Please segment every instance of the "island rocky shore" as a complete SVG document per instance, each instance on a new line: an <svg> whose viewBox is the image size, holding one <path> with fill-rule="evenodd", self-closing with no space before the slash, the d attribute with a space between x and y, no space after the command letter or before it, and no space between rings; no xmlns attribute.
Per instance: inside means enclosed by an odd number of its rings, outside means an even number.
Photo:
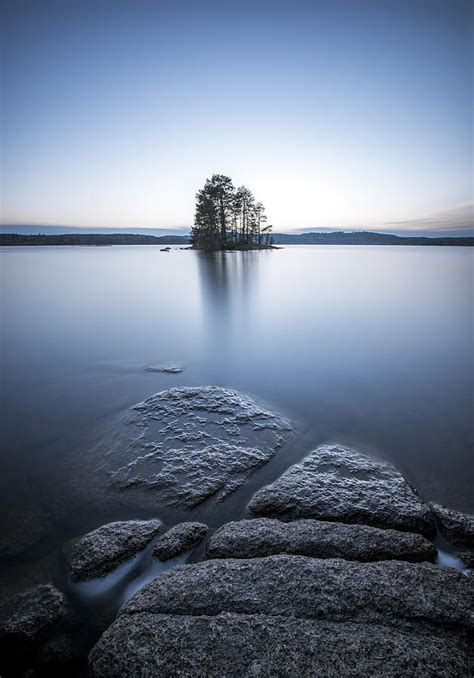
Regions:
<svg viewBox="0 0 474 678"><path fill-rule="evenodd" d="M243 515L214 529L194 520L165 525L158 509L176 503L191 514L198 502L211 499L216 507L247 480L250 474L269 461L292 432L292 424L233 391L210 387L164 391L136 407L128 425L142 430L137 442L126 454L119 435L115 454L110 454L112 492L129 487L139 499L146 490L148 503L155 497L158 515L152 520L133 520L109 523L67 544L64 551L70 581L97 580L146 549L157 563L194 553L193 564L179 565L159 574L129 599L89 653L89 675L93 678L172 676L359 676L466 677L473 674L473 577L469 570L474 546L474 517L423 501L393 465L338 444L322 445L285 470L275 481L254 491ZM84 635L83 623L59 587L49 583L8 599L0 611L1 676L61 676L78 662L77 638ZM458 570L440 566L436 544L439 538L464 565ZM173 435L181 440L180 454L174 455Z"/></svg>

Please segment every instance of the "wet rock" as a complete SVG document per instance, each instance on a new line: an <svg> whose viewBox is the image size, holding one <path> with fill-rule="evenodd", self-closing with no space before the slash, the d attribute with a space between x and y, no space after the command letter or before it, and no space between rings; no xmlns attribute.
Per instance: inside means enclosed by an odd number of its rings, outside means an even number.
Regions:
<svg viewBox="0 0 474 678"><path fill-rule="evenodd" d="M429 537L435 536L435 529L430 509L419 498L407 482L395 468L386 462L372 459L346 447L335 445L324 445L313 451L301 462L293 466L272 484L261 489L253 497L249 505L249 511L252 515L273 517L288 520L307 518L368 525L412 532L419 532Z"/></svg>
<svg viewBox="0 0 474 678"><path fill-rule="evenodd" d="M71 576L73 582L103 576L115 568L121 563L145 548L148 544L163 528L163 523L159 520L144 521L140 520L131 520L111 523L104 525L82 537L68 546L66 550L70 560Z"/></svg>
<svg viewBox="0 0 474 678"><path fill-rule="evenodd" d="M464 566L469 569L474 569L474 551L459 550L454 552L454 555L459 558Z"/></svg>
<svg viewBox="0 0 474 678"><path fill-rule="evenodd" d="M456 511L437 504L430 504L434 514L438 528L445 538L453 545L470 548L474 549L474 516Z"/></svg>
<svg viewBox="0 0 474 678"><path fill-rule="evenodd" d="M176 525L159 538L153 548L153 555L163 561L174 558L183 552L195 546L200 542L208 532L208 528L205 524L197 522L187 522Z"/></svg>
<svg viewBox="0 0 474 678"><path fill-rule="evenodd" d="M165 390L134 407L114 441L109 440L95 451L94 458L103 460L107 467L112 488L123 495L138 494L140 505L176 506L186 509L193 508L209 497L221 501L244 483L251 473L266 463L283 443L285 433L291 430L290 424L282 418L263 409L251 399L235 391L216 387L184 387Z"/></svg>
<svg viewBox="0 0 474 678"><path fill-rule="evenodd" d="M468 577L432 565L389 562L362 564L339 560L320 560L299 556L272 556L250 560L220 560L179 567L160 576L131 599L112 626L106 631L90 655L90 669L92 678L110 678L121 675L133 677L158 675L227 676L257 675L262 676L399 676L468 675L468 630L471 589Z"/></svg>
<svg viewBox="0 0 474 678"><path fill-rule="evenodd" d="M409 625L402 631L386 625L367 625L350 622L319 621L287 617L225 613L212 617L202 617L141 614L132 617L122 617L106 632L90 656L91 677L96 678L116 678L121 675L133 678L144 676L192 676L198 678L256 676L328 676L377 677L381 678L405 676L418 677L439 676L455 678L469 675L467 652L468 641L464 635L447 630L424 632L416 625Z"/></svg>
<svg viewBox="0 0 474 678"><path fill-rule="evenodd" d="M64 595L51 584L46 584L23 592L5 601L0 609L0 637L3 641L7 636L29 640L37 640L48 636L52 630L60 625L65 619L67 615L67 607Z"/></svg>
<svg viewBox="0 0 474 678"><path fill-rule="evenodd" d="M50 583L28 590L5 601L0 609L0 671L4 676L22 675L30 670L31 675L38 675L35 670L39 667L47 671L49 667L56 667L72 661L77 657L73 641L74 618L63 594Z"/></svg>
<svg viewBox="0 0 474 678"><path fill-rule="evenodd" d="M159 364L157 365L153 365L145 367L145 371L154 372L160 372L174 374L183 372L184 368L180 365L176 364Z"/></svg>
<svg viewBox="0 0 474 678"><path fill-rule="evenodd" d="M223 612L293 616L308 618L357 619L366 621L403 619L408 620L419 619L439 623L468 625L474 623L471 612L473 589L471 579L458 572L426 563L414 564L397 561L361 563L335 559L324 560L292 555L280 555L248 560L232 559L207 561L193 565L180 566L159 576L130 599L123 609L123 613L132 615L143 612L198 615L213 615Z"/></svg>
<svg viewBox="0 0 474 678"><path fill-rule="evenodd" d="M393 530L376 528L364 525L349 525L341 523L319 521L308 519L287 523L277 520L264 518L227 523L216 531L209 541L207 547L207 555L211 558L253 558L277 554L296 554L322 558L341 558L363 562L394 559L415 562L427 561L434 562L436 555L436 549L432 543L420 535Z"/></svg>

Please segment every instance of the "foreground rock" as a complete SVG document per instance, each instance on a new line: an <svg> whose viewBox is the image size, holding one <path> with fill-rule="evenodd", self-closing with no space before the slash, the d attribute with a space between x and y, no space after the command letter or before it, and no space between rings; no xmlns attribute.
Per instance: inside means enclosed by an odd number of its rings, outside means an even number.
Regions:
<svg viewBox="0 0 474 678"><path fill-rule="evenodd" d="M142 521L138 520L131 520L106 524L87 534L69 546L67 550L70 561L71 575L72 581L77 581L97 577L101 577L117 567L121 563L145 548L148 544L163 528L163 523L159 520Z"/></svg>
<svg viewBox="0 0 474 678"><path fill-rule="evenodd" d="M62 665L74 659L72 633L73 619L63 594L50 583L28 590L9 599L0 607L0 669L3 675L21 675L22 669Z"/></svg>
<svg viewBox="0 0 474 678"><path fill-rule="evenodd" d="M335 445L327 445L314 450L300 463L293 466L272 484L257 491L249 505L249 512L254 515L273 517L288 520L307 518L361 524L412 532L419 532L429 537L435 536L435 529L431 511L419 498L407 482L392 465L382 461L371 459L351 449Z"/></svg>
<svg viewBox="0 0 474 678"><path fill-rule="evenodd" d="M114 445L108 447L106 455L111 467L121 458L124 463L110 471L111 482L116 491L139 492L142 499L166 506L175 506L191 509L213 495L219 502L245 482L248 476L270 459L284 440L283 434L291 430L290 423L263 409L251 399L235 391L216 387L185 387L166 390L135 406L124 428L124 433Z"/></svg>
<svg viewBox="0 0 474 678"><path fill-rule="evenodd" d="M437 526L445 538L452 544L456 546L465 547L474 549L474 516L466 514L435 504L430 504L435 516Z"/></svg>
<svg viewBox="0 0 474 678"><path fill-rule="evenodd" d="M95 678L137 678L156 676L182 676L212 678L252 676L271 677L355 676L384 678L406 676L417 678L440 676L455 678L469 675L466 637L448 630L442 631L420 632L419 625L408 625L403 631L382 625L362 625L350 622L319 621L288 617L223 613L217 616L183 616L138 614L132 618L123 616L105 634L91 656L91 675Z"/></svg>
<svg viewBox="0 0 474 678"><path fill-rule="evenodd" d="M468 638L473 587L468 577L432 565L389 562L363 564L339 560L320 560L299 556L273 556L249 560L220 560L179 567L160 576L134 596L122 610L117 620L105 633L90 655L91 676L98 678L168 675L219 676L263 675L334 676L452 676L469 675Z"/></svg>
<svg viewBox="0 0 474 678"><path fill-rule="evenodd" d="M228 523L216 531L207 544L207 555L211 558L254 558L277 554L296 554L322 558L341 558L363 562L395 559L416 562L428 561L435 562L436 550L432 543L420 535L388 529L382 529L361 525L349 525L341 523L325 522L308 519L287 523L272 519L254 519Z"/></svg>
<svg viewBox="0 0 474 678"><path fill-rule="evenodd" d="M202 541L208 531L207 525L197 522L186 522L177 525L170 529L161 537L157 541L153 548L153 555L163 561L176 557L185 551L195 546Z"/></svg>

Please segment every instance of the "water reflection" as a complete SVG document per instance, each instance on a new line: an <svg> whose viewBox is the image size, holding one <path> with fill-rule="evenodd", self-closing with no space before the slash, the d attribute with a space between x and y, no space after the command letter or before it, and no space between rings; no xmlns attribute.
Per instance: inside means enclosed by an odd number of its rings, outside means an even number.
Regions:
<svg viewBox="0 0 474 678"><path fill-rule="evenodd" d="M255 308L255 296L258 289L259 253L253 252L216 252L212 253L197 253L200 289L201 293L201 305L203 328L203 349L214 366L220 373L220 382L228 377L231 363L235 361L241 349L243 334L252 332L252 320Z"/></svg>

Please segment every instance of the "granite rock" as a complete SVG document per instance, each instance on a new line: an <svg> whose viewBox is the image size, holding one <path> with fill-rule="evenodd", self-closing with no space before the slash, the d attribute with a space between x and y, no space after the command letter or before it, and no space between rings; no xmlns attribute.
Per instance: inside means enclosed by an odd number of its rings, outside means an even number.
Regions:
<svg viewBox="0 0 474 678"><path fill-rule="evenodd" d="M208 531L207 525L197 522L184 522L173 527L157 540L153 548L153 555L163 561L174 558L183 552L195 546L202 541Z"/></svg>
<svg viewBox="0 0 474 678"><path fill-rule="evenodd" d="M470 548L474 549L474 516L450 509L437 504L430 504L433 511L438 528L445 538L453 545Z"/></svg>
<svg viewBox="0 0 474 678"><path fill-rule="evenodd" d="M103 576L147 546L150 541L161 532L164 526L160 519L146 521L140 520L122 521L110 523L102 526L73 542L65 549L70 561L71 579L77 581Z"/></svg>
<svg viewBox="0 0 474 678"><path fill-rule="evenodd" d="M134 407L116 427L114 432L91 451L92 464L100 464L108 479L107 486L119 499L132 500L143 507L160 506L189 510L212 497L219 502L242 485L252 473L268 462L284 442L292 427L285 419L264 409L249 397L232 390L213 386L173 388L160 392Z"/></svg>
<svg viewBox="0 0 474 678"><path fill-rule="evenodd" d="M207 554L209 558L253 558L277 554L296 554L322 558L341 558L363 562L395 559L414 562L428 561L435 562L436 550L432 543L419 534L376 528L365 525L353 525L304 519L293 522L282 522L278 520L262 518L227 523L216 531L207 544Z"/></svg>
<svg viewBox="0 0 474 678"><path fill-rule="evenodd" d="M324 560L294 555L278 555L247 560L239 559L214 560L178 567L162 574L134 595L122 609L123 614L133 615L141 612L200 615L213 615L223 612L293 616L306 618L355 619L366 621L410 620L419 619L444 624L474 624L472 611L473 595L473 580L454 570L441 568L428 563L414 564L398 561L360 563L337 559Z"/></svg>
<svg viewBox="0 0 474 678"><path fill-rule="evenodd" d="M376 527L389 528L411 532L419 532L429 537L434 537L435 529L430 508L424 504L401 474L389 463L367 457L349 448L337 445L324 445L313 451L299 463L291 467L273 483L257 491L249 503L249 513L254 516L265 516L288 520L303 518L371 525Z"/></svg>
<svg viewBox="0 0 474 678"><path fill-rule="evenodd" d="M469 675L469 634L472 585L468 577L427 564L411 564L393 561L367 564L284 555L248 560L219 560L179 567L160 576L135 595L124 607L90 654L90 675L94 678L173 676L335 676L441 676L448 678Z"/></svg>
<svg viewBox="0 0 474 678"><path fill-rule="evenodd" d="M131 616L122 616L104 634L90 656L90 678L151 678L157 676L179 676L189 678L239 678L243 676L276 677L349 677L398 678L402 676L414 678L442 677L457 678L470 675L466 634L447 630L424 631L418 624L408 625L402 630L381 624L360 624L349 621L339 622L288 617L226 613L213 616L188 616L142 613Z"/></svg>
<svg viewBox="0 0 474 678"><path fill-rule="evenodd" d="M63 594L50 583L22 592L5 601L0 608L0 672L2 676L30 675L44 675L55 667L64 666L76 658L77 654L74 644L74 616ZM42 673L37 674L40 666Z"/></svg>

